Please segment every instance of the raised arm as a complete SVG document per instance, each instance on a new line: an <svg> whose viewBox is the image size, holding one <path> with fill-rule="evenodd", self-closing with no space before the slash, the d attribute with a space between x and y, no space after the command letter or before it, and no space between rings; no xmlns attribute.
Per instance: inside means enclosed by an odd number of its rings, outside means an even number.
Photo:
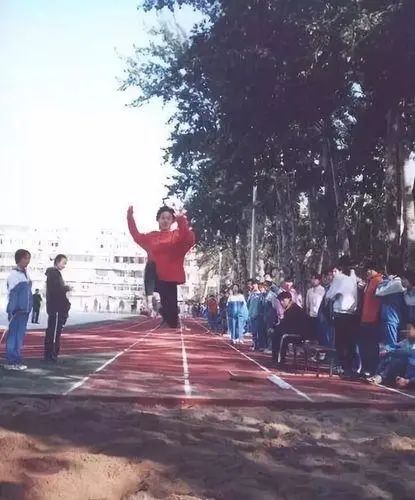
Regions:
<svg viewBox="0 0 415 500"><path fill-rule="evenodd" d="M190 229L187 217L183 213L177 216L178 233L179 235L178 240L184 248L189 249L195 244L195 237L194 232Z"/></svg>
<svg viewBox="0 0 415 500"><path fill-rule="evenodd" d="M129 231L132 237L137 244L141 246L144 250L148 251L148 240L147 235L139 232L136 225L134 218L133 211L133 206L129 206L127 213L127 219Z"/></svg>

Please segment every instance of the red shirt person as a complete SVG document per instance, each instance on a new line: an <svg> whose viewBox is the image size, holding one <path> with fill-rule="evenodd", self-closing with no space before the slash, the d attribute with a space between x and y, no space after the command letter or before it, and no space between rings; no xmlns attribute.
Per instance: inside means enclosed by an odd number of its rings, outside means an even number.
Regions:
<svg viewBox="0 0 415 500"><path fill-rule="evenodd" d="M177 328L178 324L177 289L177 285L185 282L184 259L186 254L195 243L195 237L193 232L190 228L186 216L181 213L176 216L174 210L165 206L160 208L157 214L157 221L159 225L159 230L148 233L140 233L136 226L133 214L133 207L128 207L127 218L129 230L135 242L147 252L149 261L154 263L156 276L156 291L160 293L162 321L172 328ZM171 231L171 225L177 221L177 229Z"/></svg>

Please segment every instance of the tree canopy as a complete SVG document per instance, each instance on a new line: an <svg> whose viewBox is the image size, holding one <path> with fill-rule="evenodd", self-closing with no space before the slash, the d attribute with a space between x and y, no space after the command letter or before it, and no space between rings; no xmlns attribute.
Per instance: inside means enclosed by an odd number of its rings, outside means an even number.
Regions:
<svg viewBox="0 0 415 500"><path fill-rule="evenodd" d="M139 107L154 97L175 105L175 113L171 116L172 132L165 159L177 169L169 190L184 200L204 249L221 246L227 250L235 272L246 278L249 220L247 213L252 205L252 186L258 186L258 267L268 272L273 268L296 274L298 280L311 268L320 269L346 252L357 262L374 255L386 257L397 252L409 267L415 267L413 176L413 113L415 81L415 2L407 0L236 0L146 0L140 6L145 9L174 9L186 4L203 13L203 20L194 26L190 36L165 26L153 31L153 41L148 47L140 48L127 61L125 78L121 89L137 88L137 97L131 104Z"/></svg>

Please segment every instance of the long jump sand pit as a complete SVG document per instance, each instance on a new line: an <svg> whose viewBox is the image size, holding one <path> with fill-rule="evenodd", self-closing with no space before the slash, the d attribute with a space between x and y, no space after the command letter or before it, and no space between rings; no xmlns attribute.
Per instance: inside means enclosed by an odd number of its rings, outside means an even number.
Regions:
<svg viewBox="0 0 415 500"><path fill-rule="evenodd" d="M186 407L180 408L145 407L132 403L21 398L0 400L0 499L73 500L204 499L243 500L332 498L348 500L352 498L403 499L415 498L415 411L381 411L373 409L299 410L276 410L261 408Z"/></svg>

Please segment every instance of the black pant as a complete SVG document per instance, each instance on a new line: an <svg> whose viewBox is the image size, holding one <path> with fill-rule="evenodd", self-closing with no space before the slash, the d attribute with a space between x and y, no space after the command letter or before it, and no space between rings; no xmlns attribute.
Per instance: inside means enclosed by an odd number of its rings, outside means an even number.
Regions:
<svg viewBox="0 0 415 500"><path fill-rule="evenodd" d="M48 312L48 325L46 330L45 343L45 350L44 355L45 359L50 360L56 360L58 356L60 349L60 339L63 327L65 325L67 318L67 313L61 312Z"/></svg>
<svg viewBox="0 0 415 500"><path fill-rule="evenodd" d="M157 286L156 291L160 294L161 308L160 312L164 321L168 324L169 327L174 328L178 328L178 316L177 293L177 283L173 282L168 282L160 280L157 280Z"/></svg>
<svg viewBox="0 0 415 500"><path fill-rule="evenodd" d="M33 307L32 314L32 323L38 323L39 321L39 319L40 309L34 308Z"/></svg>
<svg viewBox="0 0 415 500"><path fill-rule="evenodd" d="M334 318L335 338L335 345L338 358L342 368L347 375L351 375L353 368L353 362L356 351L356 339L357 319L355 315L349 314L335 314Z"/></svg>
<svg viewBox="0 0 415 500"><path fill-rule="evenodd" d="M320 341L320 321L318 317L310 317L309 319L311 338L311 340Z"/></svg>
<svg viewBox="0 0 415 500"><path fill-rule="evenodd" d="M145 293L146 297L153 295L156 287L157 276L155 263L149 260L146 264L144 272L144 281Z"/></svg>

